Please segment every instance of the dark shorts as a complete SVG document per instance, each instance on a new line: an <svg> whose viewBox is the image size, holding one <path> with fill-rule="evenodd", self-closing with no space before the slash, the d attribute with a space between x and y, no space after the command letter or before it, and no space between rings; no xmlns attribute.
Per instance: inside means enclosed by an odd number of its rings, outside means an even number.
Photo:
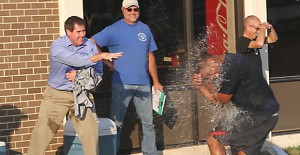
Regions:
<svg viewBox="0 0 300 155"><path fill-rule="evenodd" d="M245 123L238 127L234 127L229 133L226 131L222 130L219 126L215 128L214 129L211 133L212 136L225 146L227 145L231 146L232 152L234 154L241 150L242 151L248 155L256 155L260 154L261 149L269 133L274 127L276 124L278 120L278 116L271 116L270 118L264 121L257 121L260 122L258 125L256 120L252 125L250 125Z"/></svg>

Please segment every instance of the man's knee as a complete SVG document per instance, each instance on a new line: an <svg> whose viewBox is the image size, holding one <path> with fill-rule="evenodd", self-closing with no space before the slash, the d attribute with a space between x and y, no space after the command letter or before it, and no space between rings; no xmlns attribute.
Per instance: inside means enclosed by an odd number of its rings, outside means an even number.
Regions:
<svg viewBox="0 0 300 155"><path fill-rule="evenodd" d="M207 144L208 146L217 145L221 145L213 136L209 136L207 139Z"/></svg>

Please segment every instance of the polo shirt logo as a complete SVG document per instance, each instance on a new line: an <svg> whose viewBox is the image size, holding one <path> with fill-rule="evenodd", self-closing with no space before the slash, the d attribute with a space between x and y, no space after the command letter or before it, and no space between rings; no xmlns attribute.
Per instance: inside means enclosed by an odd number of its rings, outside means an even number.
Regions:
<svg viewBox="0 0 300 155"><path fill-rule="evenodd" d="M146 35L143 33L139 33L138 35L138 39L141 41L146 41L147 39Z"/></svg>

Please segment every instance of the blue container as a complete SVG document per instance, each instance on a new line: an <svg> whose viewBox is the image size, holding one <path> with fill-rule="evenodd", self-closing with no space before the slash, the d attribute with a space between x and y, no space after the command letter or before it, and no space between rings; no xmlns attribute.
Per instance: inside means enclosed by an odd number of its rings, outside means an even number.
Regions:
<svg viewBox="0 0 300 155"><path fill-rule="evenodd" d="M115 123L111 120L107 118L99 118L98 121L98 125L99 145L99 154L102 155L115 155L117 154L116 145L116 138L117 131ZM75 130L73 127L72 123L69 119L65 124L64 131L64 154L67 155L83 155L83 151L81 143L78 136L77 135Z"/></svg>
<svg viewBox="0 0 300 155"><path fill-rule="evenodd" d="M5 142L0 141L0 155L6 155L7 154L6 151L6 146Z"/></svg>

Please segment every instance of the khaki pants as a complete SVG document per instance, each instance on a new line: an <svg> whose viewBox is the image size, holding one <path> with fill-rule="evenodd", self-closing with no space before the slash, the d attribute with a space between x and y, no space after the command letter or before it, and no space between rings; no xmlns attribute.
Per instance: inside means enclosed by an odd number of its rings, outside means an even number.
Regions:
<svg viewBox="0 0 300 155"><path fill-rule="evenodd" d="M69 116L71 120L81 142L83 147L84 155L98 155L99 150L98 145L98 127L95 116L90 108L88 107L85 115L83 119L78 119L74 114L74 100L73 93L64 91L60 91L50 87L48 87L45 91L43 95L44 99L42 101L39 114L38 123L33 130L29 147L28 155L43 155L46 149L50 143L56 133L62 122L67 113L69 112Z"/></svg>

